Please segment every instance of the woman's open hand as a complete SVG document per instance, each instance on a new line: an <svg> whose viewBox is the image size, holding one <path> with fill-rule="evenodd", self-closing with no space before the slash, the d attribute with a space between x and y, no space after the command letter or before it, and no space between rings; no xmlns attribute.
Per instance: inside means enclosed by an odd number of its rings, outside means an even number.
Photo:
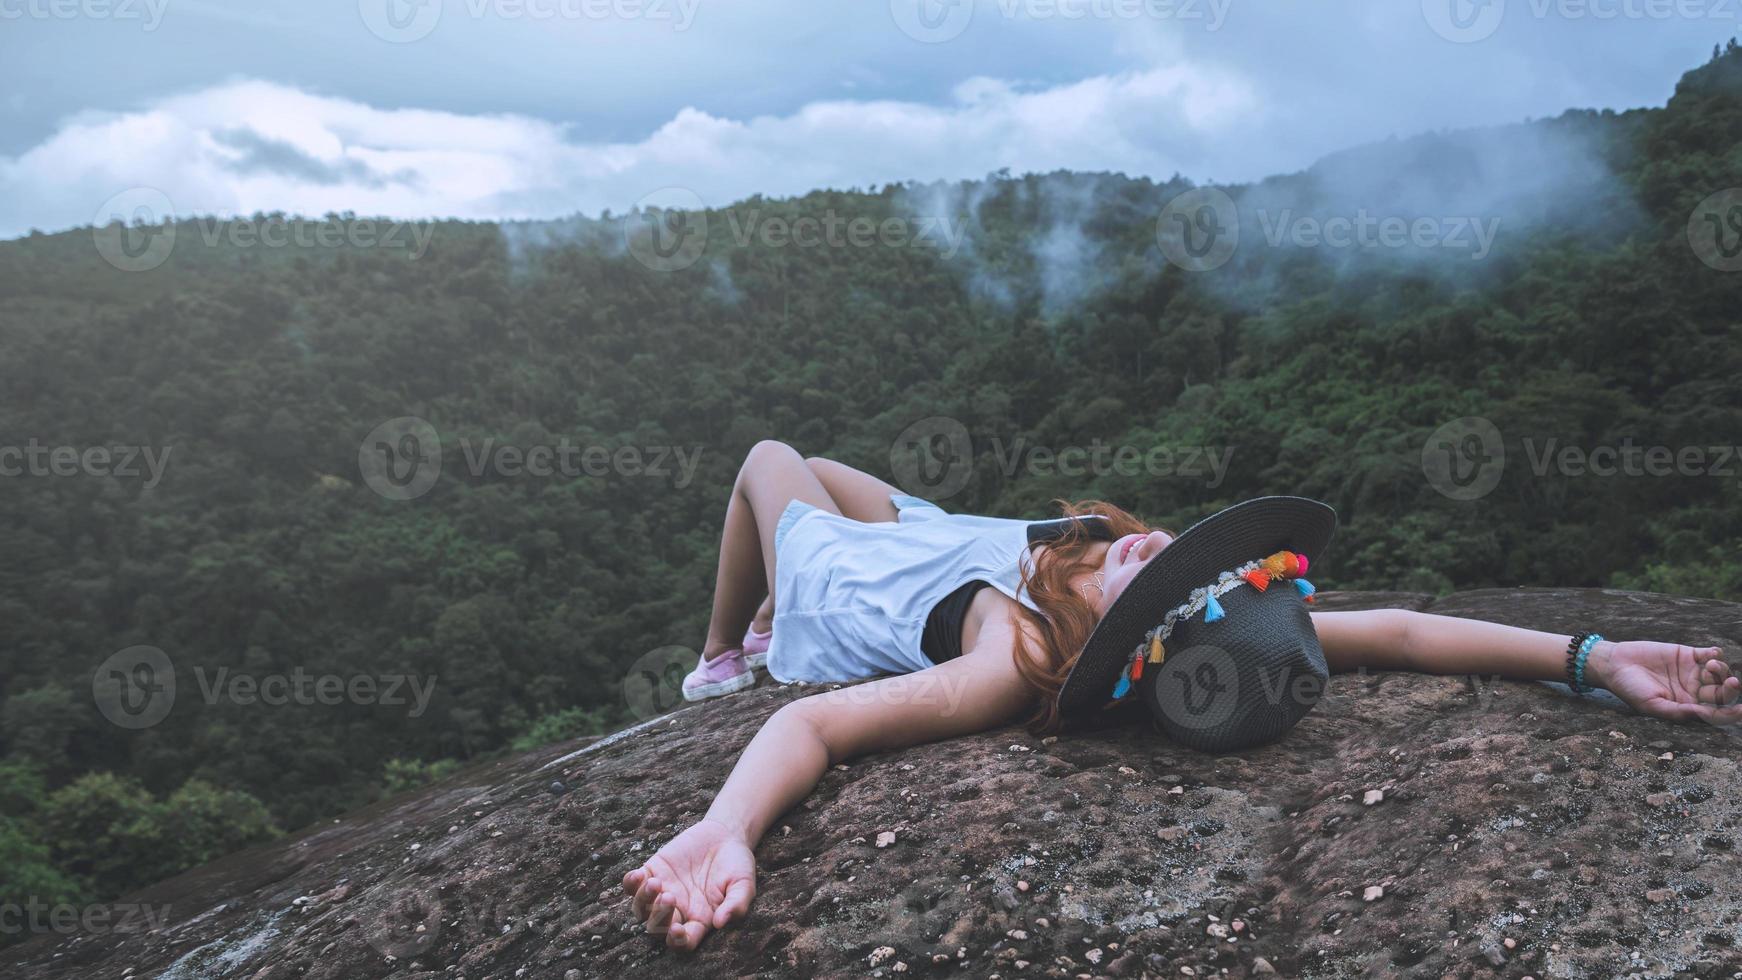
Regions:
<svg viewBox="0 0 1742 980"><path fill-rule="evenodd" d="M1742 680L1736 678L1717 647L1698 648L1668 643L1641 641L1614 643L1603 641L1593 653L1587 664L1590 680L1607 689L1641 712L1672 720L1700 720L1719 725L1742 724Z"/></svg>
<svg viewBox="0 0 1742 980"><path fill-rule="evenodd" d="M645 923L648 933L665 933L667 946L676 949L695 949L709 931L745 916L755 892L755 859L751 849L740 835L718 821L706 819L694 824L664 846L643 865L627 873L622 880L624 891L632 896L635 917Z"/></svg>

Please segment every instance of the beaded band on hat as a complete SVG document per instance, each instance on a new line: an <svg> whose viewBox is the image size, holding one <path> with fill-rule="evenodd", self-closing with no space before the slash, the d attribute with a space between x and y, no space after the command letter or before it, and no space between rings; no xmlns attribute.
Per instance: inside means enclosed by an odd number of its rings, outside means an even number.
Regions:
<svg viewBox="0 0 1742 980"><path fill-rule="evenodd" d="M1166 656L1165 643L1178 625L1203 611L1205 623L1224 619L1225 613L1217 598L1236 588L1249 585L1263 593L1275 579L1292 580L1296 592L1308 603L1314 602L1315 587L1303 577L1310 563L1305 555L1284 550L1220 573L1215 584L1194 589L1185 602L1167 612L1161 622L1150 629L1123 668L1113 690L1113 698L1121 699L1129 695L1135 681L1141 678L1145 664L1161 664Z"/></svg>

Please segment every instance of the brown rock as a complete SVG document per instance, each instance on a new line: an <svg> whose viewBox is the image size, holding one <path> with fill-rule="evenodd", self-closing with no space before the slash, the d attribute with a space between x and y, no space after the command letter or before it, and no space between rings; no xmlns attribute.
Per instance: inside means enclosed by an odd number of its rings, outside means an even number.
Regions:
<svg viewBox="0 0 1742 980"><path fill-rule="evenodd" d="M572 945L579 951L561 964L585 978L869 975L1018 975L1000 953L1018 942L1027 977L1113 972L1196 975L1365 976L1383 949L1411 976L1467 975L1482 955L1471 931L1508 909L1526 917L1494 930L1520 937L1512 963L1541 977L1550 964L1567 976L1609 975L1636 950L1646 962L1688 963L1690 938L1668 924L1668 902L1721 918L1724 890L1701 888L1652 856L1671 844L1697 853L1702 880L1735 881L1742 853L1722 844L1742 822L1742 771L1725 732L1622 712L1532 683L1376 671L1333 676L1323 701L1282 741L1222 758L1184 751L1139 722L1036 741L1018 726L860 759L837 771L758 846L759 890L748 919L709 936L699 954L674 954L634 923L616 881L704 811L736 749L780 706L823 687L767 685L682 709L651 727L510 756L144 889L125 900L168 911L163 929L36 937L0 953L0 975L61 980L163 973L186 956L183 973L252 976L269 967L296 980L367 980L385 977L567 977L552 957ZM1550 630L1724 645L1733 661L1742 655L1742 605L1618 591L1494 589L1431 598L1320 592L1322 609L1396 605ZM1678 818L1676 840L1662 839L1667 811L1640 802L1660 792L1693 815ZM403 865L407 836L454 827ZM1349 812L1384 785L1384 816ZM1671 740L1677 759L1665 763L1637 748ZM900 846L874 851L875 827L898 833ZM1237 944L1205 934L1210 922L1227 922ZM1640 896L1646 874L1679 884ZM269 926L300 895L319 900ZM1361 906L1366 887L1383 888L1383 905ZM1582 918L1562 921L1551 910L1566 901ZM554 777L571 788L560 796L545 791ZM1699 763L1697 788L1682 770Z"/></svg>

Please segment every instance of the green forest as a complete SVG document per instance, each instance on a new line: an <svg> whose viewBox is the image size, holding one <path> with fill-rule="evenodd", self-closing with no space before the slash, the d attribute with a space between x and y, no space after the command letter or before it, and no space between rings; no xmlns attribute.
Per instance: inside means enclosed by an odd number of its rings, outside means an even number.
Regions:
<svg viewBox="0 0 1742 980"><path fill-rule="evenodd" d="M0 895L91 902L429 780L494 752L619 728L648 713L631 682L665 648L701 645L726 494L745 450L766 437L858 466L959 511L1047 517L1056 498L1102 497L1176 530L1221 506L1264 493L1306 494L1333 504L1343 524L1315 580L1321 588L1433 591L1511 585L1603 586L1735 599L1742 580L1742 271L1742 191L1702 219L1702 202L1742 184L1742 51L1734 43L1682 78L1665 108L1566 114L1495 129L1426 134L1353 149L1297 174L1222 189L1237 206L1239 247L1202 271L1168 258L1168 207L1192 182L1064 172L751 199L705 212L513 223L435 222L388 245L382 224L350 215L179 220L167 258L142 270L102 248L139 230L79 228L0 244L0 546ZM1364 214L1494 231L1487 245L1328 247L1277 223ZM143 645L174 665L174 708L149 726L116 724L98 694L113 656ZM1498 432L1506 459L1493 486L1472 499L1432 478L1425 461L1444 425L1474 417ZM1654 446L1680 459L1676 472L1592 472L1559 452ZM936 483L936 438L915 467L904 443L915 432L966 433L967 450ZM323 683L411 677L398 695L320 697ZM268 704L266 677L308 684L304 698ZM287 245L232 233L241 224L293 232ZM873 238L785 233L837 221ZM441 475L425 488L392 467L409 459ZM1144 465L1059 465L1098 452Z"/></svg>

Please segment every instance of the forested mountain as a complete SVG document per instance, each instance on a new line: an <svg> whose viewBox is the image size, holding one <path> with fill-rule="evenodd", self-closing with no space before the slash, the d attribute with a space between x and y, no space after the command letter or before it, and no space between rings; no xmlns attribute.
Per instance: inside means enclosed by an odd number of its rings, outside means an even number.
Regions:
<svg viewBox="0 0 1742 980"><path fill-rule="evenodd" d="M1169 208L1192 184L1070 172L745 201L696 214L509 224L446 222L402 228L348 217L178 222L167 255L138 231L85 229L0 243L0 444L19 450L0 459L0 801L0 893L100 898L254 839L330 815L509 743L617 727L637 712L624 678L647 653L702 641L725 495L745 449L768 437L899 479L913 432L970 440L971 468L906 474L952 509L1042 517L1054 497L1104 497L1176 529L1221 505L1263 493L1300 493L1332 502L1344 521L1319 586L1436 591L1494 585L1618 586L1734 599L1742 588L1742 305L1742 199L1742 155L1742 52L1734 46L1683 78L1665 109L1585 112L1500 129L1427 135L1350 150L1299 174L1226 189L1240 243L1222 262L1169 261L1178 219L1205 232L1217 212ZM94 705L93 678L114 654L141 645L163 650L178 681L173 711L146 728L115 725ZM223 686L235 677L433 678L428 703L263 704ZM1486 493L1436 479L1424 461L1451 422L1456 442L1496 432L1506 459ZM1558 455L1569 446L1601 467L1604 447L1664 448L1676 472L1591 473ZM1432 227L1405 244L1337 246L1338 220ZM1050 453L1124 447L1148 462L1066 471ZM55 447L144 447L131 465L64 462ZM433 486L377 461L422 455L441 469ZM566 445L571 465L541 476L519 461ZM264 228L305 240L278 246L252 236Z"/></svg>

